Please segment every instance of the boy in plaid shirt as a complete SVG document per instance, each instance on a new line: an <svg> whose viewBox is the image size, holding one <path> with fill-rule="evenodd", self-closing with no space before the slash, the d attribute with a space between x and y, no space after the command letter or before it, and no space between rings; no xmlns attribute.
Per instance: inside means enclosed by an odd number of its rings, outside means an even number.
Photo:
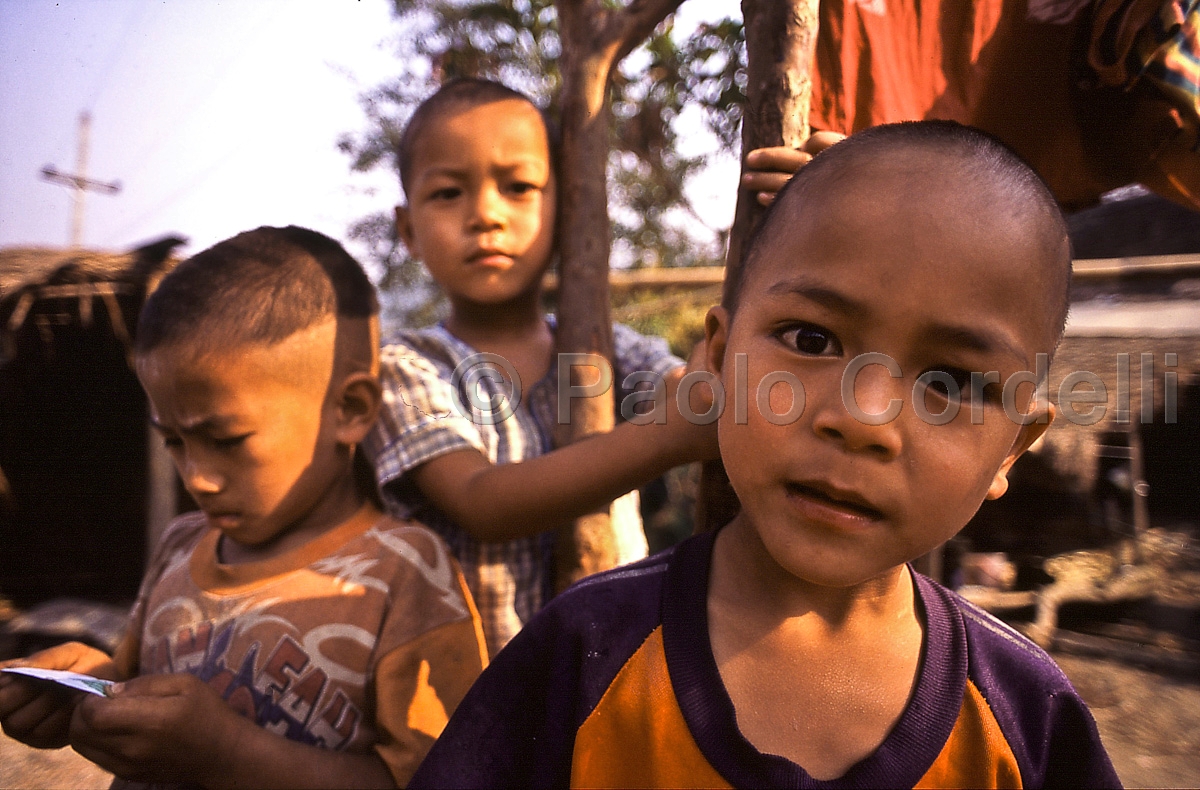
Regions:
<svg viewBox="0 0 1200 790"><path fill-rule="evenodd" d="M412 254L420 259L451 302L450 317L433 327L400 333L383 351L384 410L365 447L375 464L381 491L390 511L420 519L440 533L458 558L480 612L490 654L496 654L553 593L553 536L556 527L599 508L679 464L717 456L715 428L683 419L674 406L677 385L686 368L661 340L646 338L621 325L614 326L614 383L620 386L631 372L641 371L664 382L671 419L620 423L615 431L552 450L556 400L555 321L543 313L541 283L553 256L557 189L550 137L543 115L526 97L494 82L456 79L418 107L400 142L400 172L408 204L397 208L397 230ZM634 498L622 498L613 505L620 563L639 558L647 553Z"/></svg>

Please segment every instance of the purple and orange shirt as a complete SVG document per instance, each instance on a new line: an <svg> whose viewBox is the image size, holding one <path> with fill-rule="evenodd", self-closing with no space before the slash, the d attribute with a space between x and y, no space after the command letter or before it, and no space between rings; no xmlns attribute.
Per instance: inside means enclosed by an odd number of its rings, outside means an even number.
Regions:
<svg viewBox="0 0 1200 790"><path fill-rule="evenodd" d="M802 767L776 755L761 753L742 736L712 653L707 630L706 597L714 532L692 538L648 560L585 579L551 602L496 658L464 699L409 787L963 787L1120 786L1089 712L1061 671L1040 648L938 584L913 574L926 629L919 676L907 708L880 747L837 780L813 780Z"/></svg>

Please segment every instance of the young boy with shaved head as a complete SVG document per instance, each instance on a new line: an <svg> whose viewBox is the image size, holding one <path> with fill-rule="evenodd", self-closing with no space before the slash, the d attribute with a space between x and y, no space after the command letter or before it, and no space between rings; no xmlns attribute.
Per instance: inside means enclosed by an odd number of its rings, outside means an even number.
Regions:
<svg viewBox="0 0 1200 790"><path fill-rule="evenodd" d="M1053 355L1065 322L1071 260L1065 224L1044 183L1006 147L978 132L946 121L874 127L822 151L780 192L751 242L744 266L706 320L707 366L726 394L719 425L720 453L742 509L730 523L645 561L584 580L556 599L516 637L473 687L413 780L413 786L742 787L1102 787L1119 783L1084 704L1049 656L1019 634L912 569L908 563L957 533L985 500L1003 495L1011 466L1046 429L1054 410L1029 383L1039 355Z"/></svg>
<svg viewBox="0 0 1200 790"><path fill-rule="evenodd" d="M373 485L355 476L356 455L379 410L377 298L362 268L333 240L307 229L262 227L219 243L177 266L149 297L140 317L135 349L137 374L149 398L151 418L200 512L182 515L167 528L151 559L125 637L112 657L77 642L39 653L22 664L124 681L113 698L72 699L13 675L0 676L0 718L7 734L44 749L67 744L123 780L211 787L386 787L405 784L487 659L480 624L458 567L439 538L423 526L386 517L373 502Z"/></svg>

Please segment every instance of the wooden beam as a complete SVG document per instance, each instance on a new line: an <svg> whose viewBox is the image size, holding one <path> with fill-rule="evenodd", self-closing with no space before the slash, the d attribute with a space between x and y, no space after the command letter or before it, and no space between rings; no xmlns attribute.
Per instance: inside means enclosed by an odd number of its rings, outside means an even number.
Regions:
<svg viewBox="0 0 1200 790"><path fill-rule="evenodd" d="M1132 278L1163 275L1185 276L1193 273L1200 274L1200 254L1166 255L1095 259L1079 259L1073 262L1073 277L1078 280L1089 280L1111 278ZM609 272L609 288L613 291L646 289L650 290L676 288L702 288L723 283L725 268L721 266L681 267L614 270ZM555 273L547 273L543 286L545 291L555 293L559 286L559 279Z"/></svg>
<svg viewBox="0 0 1200 790"><path fill-rule="evenodd" d="M1200 253L1093 259L1078 259L1073 262L1073 277L1077 279L1101 279L1117 277L1122 278L1161 275L1177 275L1181 276L1191 273L1200 273Z"/></svg>

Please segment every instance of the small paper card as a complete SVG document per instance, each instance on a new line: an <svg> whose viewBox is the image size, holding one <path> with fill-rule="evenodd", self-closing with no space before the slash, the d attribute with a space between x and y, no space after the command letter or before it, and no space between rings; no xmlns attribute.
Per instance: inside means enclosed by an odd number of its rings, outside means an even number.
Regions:
<svg viewBox="0 0 1200 790"><path fill-rule="evenodd" d="M112 696L110 689L114 682L83 674L66 671L36 668L32 667L10 667L1 669L2 672L24 675L39 680L51 682L72 689L100 696Z"/></svg>

